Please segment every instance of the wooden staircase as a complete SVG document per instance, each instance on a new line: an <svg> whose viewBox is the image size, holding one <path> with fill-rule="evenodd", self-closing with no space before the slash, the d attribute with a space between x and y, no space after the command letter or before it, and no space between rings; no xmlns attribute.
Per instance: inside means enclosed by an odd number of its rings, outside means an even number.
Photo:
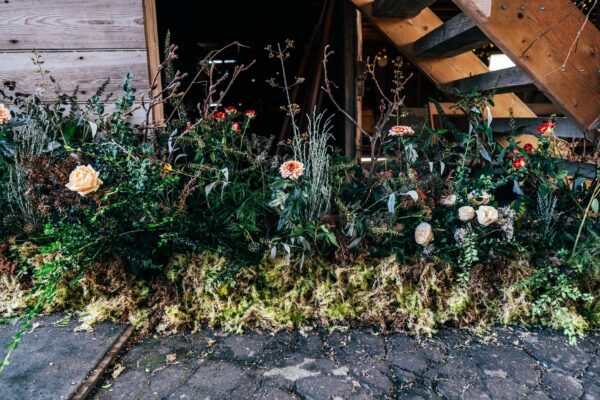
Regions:
<svg viewBox="0 0 600 400"><path fill-rule="evenodd" d="M541 121L514 92L536 87L548 97L567 117L557 124L557 136L583 137L585 132L598 126L600 114L600 32L590 23L584 23L585 17L569 0L528 1L520 0L452 0L464 12L443 23L428 6L436 0L350 0L372 24L378 28L399 50L409 60L438 85L454 87L464 93L477 88L482 91L495 91L493 115L500 123L510 117L521 119L529 126L535 126ZM492 72L471 50L490 40L515 63L515 67Z"/></svg>

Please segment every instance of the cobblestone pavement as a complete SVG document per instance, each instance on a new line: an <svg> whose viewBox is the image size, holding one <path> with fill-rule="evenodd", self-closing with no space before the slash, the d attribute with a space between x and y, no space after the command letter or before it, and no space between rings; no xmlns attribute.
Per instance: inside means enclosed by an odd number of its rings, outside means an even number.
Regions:
<svg viewBox="0 0 600 400"><path fill-rule="evenodd" d="M120 361L112 375L95 396L99 399L352 399L600 399L600 334L596 333L579 341L578 346L569 346L561 333L548 331L530 332L523 330L497 329L485 337L477 337L460 330L443 331L432 339L416 338L401 334L381 336L366 330L352 330L346 333L284 333L273 335L252 333L238 336L206 332L190 335L180 334L164 338L152 338L134 346Z"/></svg>

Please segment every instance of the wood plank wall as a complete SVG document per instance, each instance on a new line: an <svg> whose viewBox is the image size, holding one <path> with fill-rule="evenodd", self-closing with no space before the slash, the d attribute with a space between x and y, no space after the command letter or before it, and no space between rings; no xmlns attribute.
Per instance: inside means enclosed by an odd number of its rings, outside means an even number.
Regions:
<svg viewBox="0 0 600 400"><path fill-rule="evenodd" d="M0 85L14 80L18 92L32 93L42 80L32 61L32 50L39 52L45 61L44 66L57 81L58 85L67 93L79 86L81 102L87 100L107 78L111 80L108 90L116 95L120 94L125 75L130 71L135 74L134 85L138 90L138 95L147 92L149 86L147 49L144 24L143 0L2 0L0 4Z"/></svg>

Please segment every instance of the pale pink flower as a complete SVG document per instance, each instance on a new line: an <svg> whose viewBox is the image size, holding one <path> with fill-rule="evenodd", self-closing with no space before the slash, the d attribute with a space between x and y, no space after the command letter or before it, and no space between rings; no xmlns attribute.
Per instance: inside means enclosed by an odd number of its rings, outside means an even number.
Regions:
<svg viewBox="0 0 600 400"><path fill-rule="evenodd" d="M9 109L4 106L4 104L0 104L0 125L7 124L11 119L12 118Z"/></svg>
<svg viewBox="0 0 600 400"><path fill-rule="evenodd" d="M292 160L283 163L280 167L279 170L282 177L287 179L296 180L304 174L304 164L298 161Z"/></svg>
<svg viewBox="0 0 600 400"><path fill-rule="evenodd" d="M415 133L413 129L409 126L397 125L392 127L389 131L389 136L413 136Z"/></svg>

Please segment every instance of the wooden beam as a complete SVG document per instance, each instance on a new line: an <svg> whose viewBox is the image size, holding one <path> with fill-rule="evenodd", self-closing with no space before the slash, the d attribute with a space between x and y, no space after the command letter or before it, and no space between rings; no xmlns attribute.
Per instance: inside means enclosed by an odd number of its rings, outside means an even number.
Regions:
<svg viewBox="0 0 600 400"><path fill-rule="evenodd" d="M424 9L417 17L405 20L393 18L381 18L373 15L373 0L351 0L358 7L366 18L375 26L398 48L400 52L436 84L446 84L468 76L489 72L487 67L474 53L465 53L451 57L440 59L417 58L414 54L414 42L422 37L430 31L442 25L442 21L428 8ZM516 117L537 117L515 94L501 94L494 97L495 106L493 112L495 117L510 117L511 113Z"/></svg>
<svg viewBox="0 0 600 400"><path fill-rule="evenodd" d="M513 67L500 70L488 72L483 74L476 75L453 82L452 86L462 93L468 93L474 90L477 90L482 92L493 91L497 93L509 93L534 88L533 81L529 75L518 67Z"/></svg>
<svg viewBox="0 0 600 400"><path fill-rule="evenodd" d="M373 7L373 14L378 17L408 18L416 17L421 11L435 2L435 0L375 0Z"/></svg>
<svg viewBox="0 0 600 400"><path fill-rule="evenodd" d="M485 35L475 24L471 19L464 14L459 14L415 42L414 47L415 56L420 57L449 57L481 47L489 41Z"/></svg>
<svg viewBox="0 0 600 400"><path fill-rule="evenodd" d="M354 61L358 59L357 48L357 10L348 2L342 2L343 12L344 60L348 60L344 64L344 106L346 111L356 118L357 112L357 92L356 88L357 84L357 63ZM355 136L356 128L353 123L344 117L344 154L351 159L355 156Z"/></svg>
<svg viewBox="0 0 600 400"><path fill-rule="evenodd" d="M161 63L160 50L161 48L158 37L158 33L157 16L155 0L143 0L144 23L146 43L149 84L152 85L155 75L156 77L152 91L154 96L159 96L162 92L162 77L158 70ZM153 115L153 119L155 123L161 123L164 119L164 107L162 103L154 107L152 111Z"/></svg>
<svg viewBox="0 0 600 400"><path fill-rule="evenodd" d="M589 128L599 121L600 111L600 32L591 22L585 22L585 16L568 0L548 0L543 2L524 2L520 0L453 0L506 55L518 66L530 75L539 89L568 115L584 128Z"/></svg>

